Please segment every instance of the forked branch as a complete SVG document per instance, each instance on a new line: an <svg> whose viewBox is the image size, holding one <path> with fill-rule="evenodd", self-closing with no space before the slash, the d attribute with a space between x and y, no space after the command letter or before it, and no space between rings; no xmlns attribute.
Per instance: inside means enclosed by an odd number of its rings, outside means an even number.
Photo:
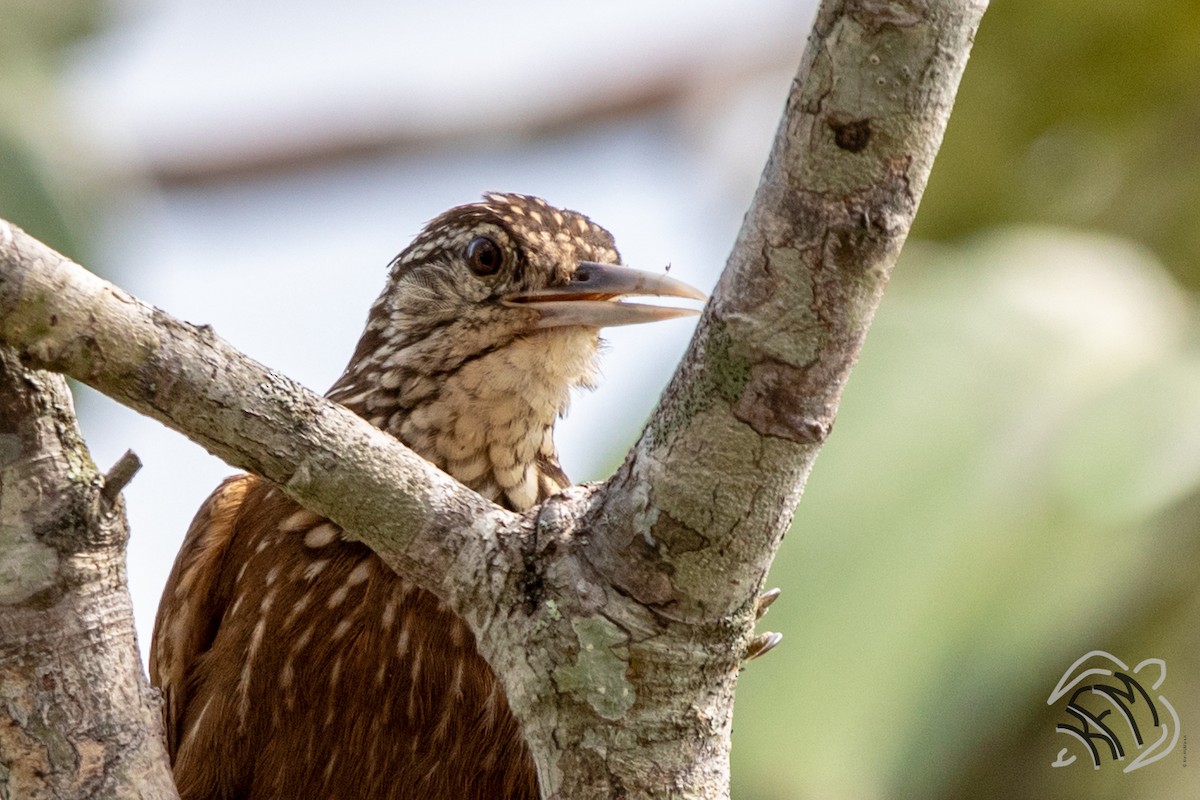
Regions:
<svg viewBox="0 0 1200 800"><path fill-rule="evenodd" d="M471 624L524 727L546 797L722 797L728 794L728 756L733 690L754 618L754 600L820 446L830 431L841 392L918 206L984 6L985 0L827 0L819 13L756 197L690 349L637 445L609 483L570 490L524 518L504 512L470 492L364 421L237 352L207 329L176 321L73 264L8 224L0 222L0 339L29 366L63 372L176 429L230 463L265 476L375 549L393 568L447 600Z"/></svg>

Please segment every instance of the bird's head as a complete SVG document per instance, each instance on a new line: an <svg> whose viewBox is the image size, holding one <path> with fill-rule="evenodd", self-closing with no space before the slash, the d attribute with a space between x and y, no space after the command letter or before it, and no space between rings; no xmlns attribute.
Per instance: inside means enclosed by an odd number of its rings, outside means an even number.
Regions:
<svg viewBox="0 0 1200 800"><path fill-rule="evenodd" d="M554 420L565 412L571 387L593 385L600 328L661 320L693 314L695 310L622 302L628 296L667 296L704 300L704 294L680 281L623 266L611 234L579 213L552 207L539 198L512 194L488 194L482 202L456 207L435 218L392 262L386 288L372 307L367 325L350 365L329 394L484 495L521 509L563 484L551 439ZM538 484L539 469L559 485Z"/></svg>

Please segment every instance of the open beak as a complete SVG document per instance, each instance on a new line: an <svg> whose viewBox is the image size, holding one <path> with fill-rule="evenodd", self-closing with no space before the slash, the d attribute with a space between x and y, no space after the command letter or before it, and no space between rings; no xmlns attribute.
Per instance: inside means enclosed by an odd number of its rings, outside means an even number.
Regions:
<svg viewBox="0 0 1200 800"><path fill-rule="evenodd" d="M622 298L630 296L676 297L702 301L708 299L704 293L676 279L621 266L591 262L580 262L568 285L510 295L504 298L506 303L535 309L541 314L537 328L549 328L566 326L607 327L658 321L698 314L700 310L621 302Z"/></svg>

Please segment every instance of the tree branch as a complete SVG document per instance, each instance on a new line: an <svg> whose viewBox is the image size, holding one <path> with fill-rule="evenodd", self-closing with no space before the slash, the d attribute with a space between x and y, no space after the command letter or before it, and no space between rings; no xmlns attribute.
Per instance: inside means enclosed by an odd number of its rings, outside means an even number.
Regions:
<svg viewBox="0 0 1200 800"><path fill-rule="evenodd" d="M0 226L0 337L32 365L63 371L184 433L223 459L263 475L376 550L392 568L439 595L470 623L527 734L545 797L725 797L728 792L728 756L734 684L753 624L753 598L789 520L813 459L832 424L837 402L918 203L985 0L829 0L821 9L753 206L687 355L641 438L616 476L602 487L574 487L522 518L487 503L357 417L241 355L207 329L178 322L87 272L4 223Z"/></svg>
<svg viewBox="0 0 1200 800"><path fill-rule="evenodd" d="M155 798L177 798L163 746L159 710L141 669L125 572L124 549L128 537L123 502L102 498L101 478L83 446L74 418L71 396L62 377L24 370L9 350L0 345L0 795L17 798Z"/></svg>
<svg viewBox="0 0 1200 800"><path fill-rule="evenodd" d="M327 516L377 551L389 564L457 605L459 586L476 595L481 582L472 564L487 564L500 558L498 541L473 529L498 530L518 525L517 517L484 500L354 414L245 356L205 327L180 322L92 274L6 222L0 223L0 336L32 367L65 373L180 432L229 463L273 480L306 506ZM491 608L499 598L490 596L462 602Z"/></svg>
<svg viewBox="0 0 1200 800"><path fill-rule="evenodd" d="M684 359L640 439L615 477L597 516L612 533L599 567L613 582L673 620L714 621L746 610L790 521L811 466L832 426L841 393L912 221L936 153L986 0L945 0L927 3L850 0L822 4L759 187L725 270Z"/></svg>

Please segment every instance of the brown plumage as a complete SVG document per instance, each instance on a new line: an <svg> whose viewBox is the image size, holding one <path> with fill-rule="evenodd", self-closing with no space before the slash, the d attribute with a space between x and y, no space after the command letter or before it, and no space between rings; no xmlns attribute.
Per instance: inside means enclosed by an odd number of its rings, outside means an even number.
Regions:
<svg viewBox="0 0 1200 800"><path fill-rule="evenodd" d="M477 651L471 631L433 596L391 572L367 547L345 539L336 525L304 509L264 479L242 474L227 480L210 496L193 521L162 596L150 654L151 681L163 691L167 739L181 797L257 800L304 797L377 799L536 798L536 770L501 687ZM623 268L610 234L581 215L520 195L487 195L483 202L457 207L436 218L392 263L386 288L373 306L356 352L328 395L388 432L474 490L511 510L525 510L567 485L553 443L553 422L565 411L572 387L592 384L599 327L663 319L691 312L616 302L629 294L703 297L680 282Z"/></svg>

